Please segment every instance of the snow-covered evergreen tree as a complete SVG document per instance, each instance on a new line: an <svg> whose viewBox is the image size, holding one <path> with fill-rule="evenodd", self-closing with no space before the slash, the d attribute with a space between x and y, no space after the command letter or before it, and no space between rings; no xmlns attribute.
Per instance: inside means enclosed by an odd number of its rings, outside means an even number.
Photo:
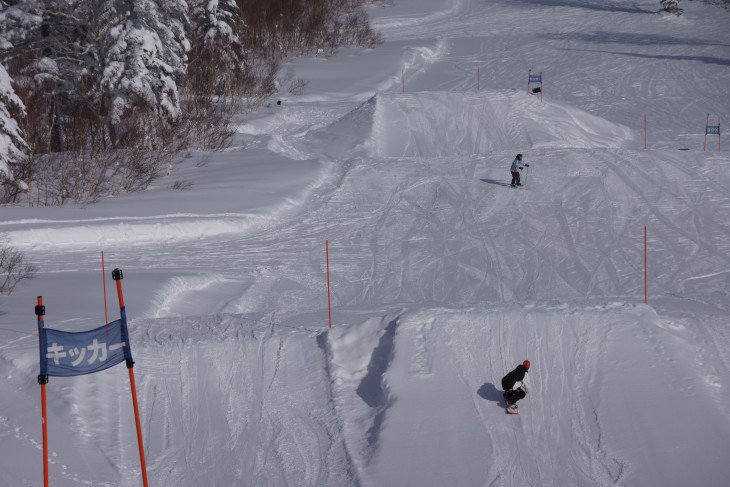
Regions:
<svg viewBox="0 0 730 487"><path fill-rule="evenodd" d="M245 85L249 76L245 70L247 54L236 31L242 24L235 0L191 0L192 39L191 64L189 73L191 77L190 84L196 92L219 95L239 94L237 89Z"/></svg>
<svg viewBox="0 0 730 487"><path fill-rule="evenodd" d="M33 7L31 2L27 2L28 7L34 10L41 19L40 23L28 26L23 65L19 71L23 73L23 82L27 88L26 100L33 128L29 136L39 152L64 152L70 149L69 140L74 138L74 117L68 117L72 113L77 114L95 110L99 98L90 95L88 87L93 84L88 81L92 72L88 65L94 63L96 50L88 36L88 4L94 3L80 0L46 0ZM85 105L92 105L91 109L81 110Z"/></svg>
<svg viewBox="0 0 730 487"><path fill-rule="evenodd" d="M659 0L662 6L662 10L675 15L680 16L684 10L679 7L679 0Z"/></svg>
<svg viewBox="0 0 730 487"><path fill-rule="evenodd" d="M187 3L183 0L104 0L100 11L102 26L102 40L105 50L102 84L108 111L109 122L112 128L119 129L127 112L136 110L144 112L150 111L161 117L163 121L175 121L180 115L178 83L187 66L186 53L190 47L185 32L187 21Z"/></svg>
<svg viewBox="0 0 730 487"><path fill-rule="evenodd" d="M13 117L13 113L21 116L25 114L25 108L20 98L16 95L12 85L12 81L4 66L0 63L0 180L14 180L14 172L11 167L26 158L27 145L20 130L17 120ZM7 30L6 16L7 6L4 2L0 1L0 53L4 54L10 51L12 46L5 37Z"/></svg>
<svg viewBox="0 0 730 487"><path fill-rule="evenodd" d="M196 34L202 38L206 44L221 42L227 44L235 44L240 43L238 36L235 32L232 25L235 20L235 15L238 10L235 0L191 0L192 17L195 24L195 28Z"/></svg>
<svg viewBox="0 0 730 487"><path fill-rule="evenodd" d="M13 180L13 175L12 166L23 160L26 156L25 152L27 145L24 140L18 124L11 114L11 110L21 114L25 113L25 109L22 102L14 92L11 84L11 80L5 68L0 64L0 180L7 179Z"/></svg>
<svg viewBox="0 0 730 487"><path fill-rule="evenodd" d="M9 3L8 0L0 1L0 29L5 40L14 44L21 41L27 40L29 34L35 26L39 25L41 21L40 13L40 7L37 0L15 0Z"/></svg>

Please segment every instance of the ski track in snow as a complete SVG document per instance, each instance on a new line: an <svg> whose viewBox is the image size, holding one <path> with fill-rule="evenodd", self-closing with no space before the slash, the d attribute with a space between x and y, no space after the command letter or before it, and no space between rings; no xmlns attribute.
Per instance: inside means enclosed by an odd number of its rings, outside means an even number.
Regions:
<svg viewBox="0 0 730 487"><path fill-rule="evenodd" d="M730 354L725 297L728 291L730 184L727 156L672 150L702 139L678 128L707 109L676 90L693 78L692 70L679 70L667 59L713 61L701 44L675 42L663 58L635 47L675 39L642 33L637 15L649 4L517 0L486 5L474 0L431 1L437 13L383 15L375 24L393 43L401 43L408 93L400 93L400 80L368 100L291 104L260 136L270 151L295 159L322 159L332 171L297 209L287 201L272 220L246 215L171 215L130 224L113 255L129 277L147 272L156 284L141 308L131 312L148 466L154 485L348 486L391 485L480 485L690 485L700 477L706 485L719 485L729 472L711 452L725 452L728 442ZM54 445L53 470L62 485L139 485L136 448L122 368L109 383L89 375L54 390L52 426L72 430L70 443L100 468L68 463L60 444ZM71 232L54 242L19 223L14 242L25 243L34 263L57 272L94 272L98 264L85 257L112 227L82 220L83 240ZM499 382L503 374L529 356L534 390L521 405L519 417L505 417ZM0 361L18 377L7 378L29 405L36 392L19 381L34 377L35 365L22 354L33 349L32 339L19 339L22 349L0 348ZM632 103L637 113L653 108L655 150L641 151L637 130L609 121ZM0 441L37 455L39 435L22 430L9 413L0 415ZM524 77L524 64L543 69L550 82L543 104L503 80ZM329 239L336 327L327 333L322 310L326 287L323 243ZM504 188L508 164L518 150L527 153L527 192ZM643 226L648 225L652 307L642 306ZM521 37L515 22L487 22L517 15L542 35ZM625 19L623 32L601 33L606 17ZM0 484L21 485L6 463L0 463ZM552 78L539 64L544 52L557 62L551 71L572 79ZM708 456L676 460L691 449L709 451ZM575 61L587 49L596 59L588 66ZM711 418L695 426L685 421L691 414ZM473 71L480 67L482 90L476 93ZM702 92L718 89L712 81L700 80ZM477 37L477 52L458 54ZM22 405L8 404L14 415L22 415ZM661 76L645 76L647 63ZM630 363L617 363L615 356L632 357ZM174 227L183 238L166 238ZM77 397L93 397L79 407Z"/></svg>
<svg viewBox="0 0 730 487"><path fill-rule="evenodd" d="M360 379L343 388L337 385L343 374L320 375L330 359L310 337L296 342L271 333L271 327L215 338L220 323L205 325L206 319L185 319L179 328L197 330L195 340L176 339L166 314L192 315L197 310L184 308L190 296L208 293L212 313L275 309L299 313L320 311L324 286L321 242L329 237L335 306L367 307L371 303L396 307L421 302L462 308L482 302L504 303L622 299L640 292L642 222L652 222L652 260L658 268L673 268L672 274L654 276L652 286L664 294L684 292L683 285L711 285L724 275L707 273L708 266L726 262L725 228L710 218L729 206L730 197L719 185L699 200L691 185L668 184L666 189L646 192L642 187L652 180L671 181L683 177L674 164L656 166L640 152L627 149L540 149L532 152L531 176L542 180L524 193L489 184L499 179L512 152L498 151L489 156L449 157L428 153L429 145L415 143L419 157L361 157L348 162L339 180L312 195L308 211L289 223L254 234L194 241L189 254L178 255L173 248L139 247L115 250L120 260L138 263L124 268L127 273L163 262L172 268L206 269L206 275L174 278L159 289L146 318L134 324L155 334L132 338L141 345L138 361L145 364L141 403L152 419L147 422L150 471L163 485L233 483L248 475L253 485L378 485L389 482L399 467L388 464L389 451L407 465L401 438L410 434L394 425L441 421L432 409L397 397L403 378L386 379L391 370L410 370L423 381L445 372L464 386L460 400L442 406L462 410L464 400L472 405L459 415L472 418L450 426L483 425L473 433L486 449L479 454L494 460L477 469L477 459L448 442L448 466L468 470L467 477L477 484L506 485L611 485L624 483L636 466L606 449L599 398L589 394L600 387L590 365L620 320L603 322L598 334L583 322L562 331L563 311L551 320L549 311L535 311L535 316L495 316L476 309L464 321L436 316L431 325L418 325L418 347L413 351L401 341L414 332L401 324L395 342L395 355L411 361L405 366L390 364L379 371L396 399L353 409ZM507 425L491 394L486 402L475 394L488 376L494 385L520 355L534 357L539 390L528 398L520 416ZM303 379L335 404L312 417L300 417L317 398L286 405L296 393L273 386L281 369L298 371L302 345L309 359L321 365L305 369ZM432 471L422 467L419 476L404 468L423 485L438 485L456 470ZM75 431L95 430L94 415L81 410ZM663 351L644 324L638 334L656 355ZM127 448L122 459L109 452L111 464L133 463L133 448ZM409 129L419 134L429 125L418 119ZM723 372L706 374L710 390ZM178 364L176 378L166 372L170 359ZM554 463L570 457L573 464L557 470ZM386 169L391 176L385 181L370 174ZM455 149L472 144L466 139L454 139ZM370 347L359 345L367 366ZM235 317L223 319L225 336ZM242 364L228 359L239 354L248 358ZM330 379L336 385L330 390L320 388ZM225 256L219 269L210 261ZM665 248L659 243L671 239L677 242ZM134 439L123 433L121 439L132 444ZM409 106L417 94L402 99ZM74 387L75 394L95 394ZM708 329L709 340L721 339ZM569 415L559 408L570 403ZM515 336L515 327L529 329ZM444 357L446 345L456 348ZM627 331L614 333L624 341ZM389 424L388 433L376 433Z"/></svg>

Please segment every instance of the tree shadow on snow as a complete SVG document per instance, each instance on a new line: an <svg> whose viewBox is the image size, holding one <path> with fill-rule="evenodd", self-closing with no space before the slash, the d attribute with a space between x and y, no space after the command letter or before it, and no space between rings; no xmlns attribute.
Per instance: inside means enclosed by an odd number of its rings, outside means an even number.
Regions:
<svg viewBox="0 0 730 487"><path fill-rule="evenodd" d="M730 66L730 60L716 57L706 56L688 56L682 55L678 56L670 55L653 55L614 51L581 49L562 49L567 51L572 50L597 53L603 53L620 55L645 59L651 59L675 61L686 61L701 62L707 64L714 64L722 66Z"/></svg>
<svg viewBox="0 0 730 487"><path fill-rule="evenodd" d="M613 32L602 31L578 34L574 33L567 34L563 33L551 33L543 35L542 37L550 40L555 40L562 41L569 40L573 41L578 40L594 44L636 45L643 46L686 46L719 47L730 47L726 44L719 43L713 40L707 40L683 38L666 35L647 33Z"/></svg>
<svg viewBox="0 0 730 487"><path fill-rule="evenodd" d="M477 393L480 397L486 400L495 402L500 403L503 399L503 391L496 388L494 384L490 383L485 383L478 389Z"/></svg>
<svg viewBox="0 0 730 487"><path fill-rule="evenodd" d="M611 12L638 13L653 14L657 13L657 10L648 10L642 9L635 5L630 6L614 5L602 1L590 0L512 0L516 3L537 4L541 7L554 7L577 8L600 11Z"/></svg>

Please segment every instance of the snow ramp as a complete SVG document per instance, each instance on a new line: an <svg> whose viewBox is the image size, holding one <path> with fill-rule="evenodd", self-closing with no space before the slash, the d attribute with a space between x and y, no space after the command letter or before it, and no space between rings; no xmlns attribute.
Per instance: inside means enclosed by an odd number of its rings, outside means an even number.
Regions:
<svg viewBox="0 0 730 487"><path fill-rule="evenodd" d="M310 330L266 317L221 314L213 316L143 320L132 328L141 380L140 398L146 421L145 432L152 484L162 487L199 486L323 486L342 487L359 485L350 468L351 462L341 434L340 420L332 406L332 395L324 349L318 337L322 331ZM85 411L84 417L93 416L93 411Z"/></svg>
<svg viewBox="0 0 730 487"><path fill-rule="evenodd" d="M408 94L378 94L375 109L371 142L372 156L377 157L432 157L465 156L503 150L522 150L542 148L624 148L634 137L629 127L613 123L572 106L547 101L541 102L535 97L516 90L482 92L428 92Z"/></svg>
<svg viewBox="0 0 730 487"><path fill-rule="evenodd" d="M403 313L394 319L373 320L333 329L328 338L336 404L350 451L354 453L363 485L441 486L450 485L488 486L687 485L722 485L729 471L722 460L730 430L722 410L723 395L710 385L685 351L687 331L683 323L660 317L648 306L609 303L573 308L568 305L487 307L456 309L425 308ZM500 378L527 357L532 361L532 390L521 404L519 417L505 415ZM712 418L702 422L689 421L692 416Z"/></svg>
<svg viewBox="0 0 730 487"><path fill-rule="evenodd" d="M149 477L154 486L272 486L493 486L723 485L730 472L724 459L730 430L726 417L727 391L717 378L707 376L696 357L710 354L712 344L697 350L688 321L658 316L649 306L607 303L599 305L484 306L454 309L434 307L393 312L337 311L342 322L328 331L320 326L303 327L301 323L314 322L315 314L289 316L219 315L138 320L130 329L134 348ZM140 485L134 426L123 366L102 373L51 383L52 475L57 486L100 485ZM11 442L3 472L12 472L11 463L38 453L37 433L22 427L16 418L38 414L32 339L25 350L5 349L0 354L0 365L18 370L5 378L17 393L0 416L0 443ZM532 391L522 403L517 417L505 415L499 381L504 374L527 357L531 360ZM0 485L20 485L18 478L0 477Z"/></svg>

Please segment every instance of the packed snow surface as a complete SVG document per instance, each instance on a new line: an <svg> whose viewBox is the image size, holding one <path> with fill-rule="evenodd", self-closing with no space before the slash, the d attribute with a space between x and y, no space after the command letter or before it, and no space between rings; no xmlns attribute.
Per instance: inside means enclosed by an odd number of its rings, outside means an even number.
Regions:
<svg viewBox="0 0 730 487"><path fill-rule="evenodd" d="M335 57L291 60L299 75L310 81L305 94L242 116L232 146L222 153L193 153L147 191L85 205L45 208L25 204L1 209L0 231L40 269L37 277L0 301L0 486L43 486L38 344L33 306L42 294L48 327L79 332L118 318L117 295L109 270L121 267L150 486L175 486L725 486L730 473L730 158L717 150L717 136L704 137L706 115L730 120L727 73L730 62L730 11L698 2L685 3L682 18L657 14L657 0L394 0L368 9L385 42L374 49L344 49ZM141 477L128 374L121 365L95 375L51 379L47 387L51 486L139 486ZM528 357L533 387L515 417L504 414L500 378ZM524 154L523 189L509 189L509 166L517 152ZM527 92L528 70L543 75L543 99ZM327 260L331 275L332 329L327 308ZM645 227L648 303L644 305ZM102 280L101 251L107 276Z"/></svg>

